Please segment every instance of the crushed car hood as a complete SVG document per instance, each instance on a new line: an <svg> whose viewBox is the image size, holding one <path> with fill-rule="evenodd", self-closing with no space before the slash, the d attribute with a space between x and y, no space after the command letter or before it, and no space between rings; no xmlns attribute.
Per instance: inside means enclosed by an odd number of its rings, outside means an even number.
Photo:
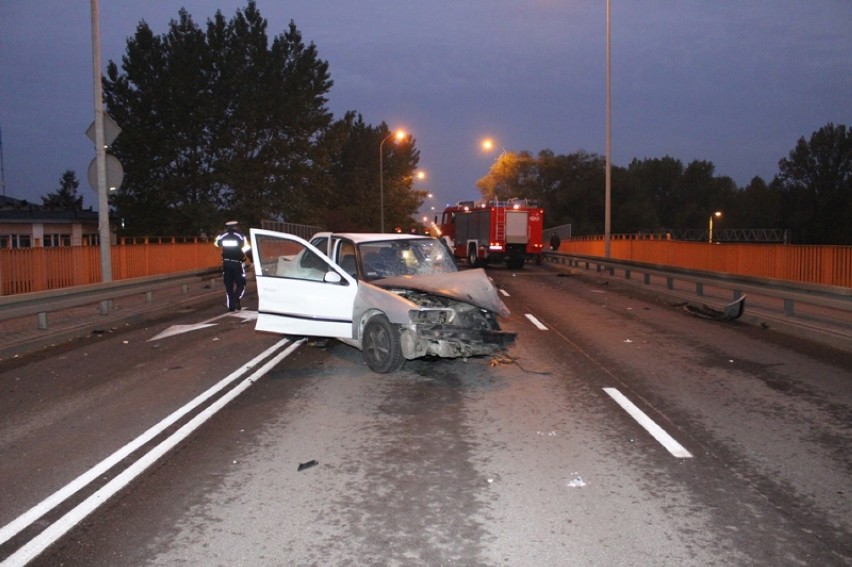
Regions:
<svg viewBox="0 0 852 567"><path fill-rule="evenodd" d="M433 294L464 302L498 314L503 317L507 317L511 314L506 306L499 297L495 287L482 268L457 272L398 276L376 280L369 283L385 289L401 288Z"/></svg>

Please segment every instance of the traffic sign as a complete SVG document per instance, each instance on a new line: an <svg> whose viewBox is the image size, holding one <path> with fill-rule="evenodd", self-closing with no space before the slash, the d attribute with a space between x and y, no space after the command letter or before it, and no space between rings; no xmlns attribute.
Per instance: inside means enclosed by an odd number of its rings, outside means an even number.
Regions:
<svg viewBox="0 0 852 567"><path fill-rule="evenodd" d="M106 175L107 187L108 193L117 189L121 186L124 174L122 165L116 157L110 154L105 154ZM90 185L95 192L98 193L97 170L97 157L90 162L88 169L88 180Z"/></svg>
<svg viewBox="0 0 852 567"><path fill-rule="evenodd" d="M121 132L122 130L108 114L104 113L104 143L106 147L110 146ZM96 144L95 122L93 122L86 131L86 135Z"/></svg>

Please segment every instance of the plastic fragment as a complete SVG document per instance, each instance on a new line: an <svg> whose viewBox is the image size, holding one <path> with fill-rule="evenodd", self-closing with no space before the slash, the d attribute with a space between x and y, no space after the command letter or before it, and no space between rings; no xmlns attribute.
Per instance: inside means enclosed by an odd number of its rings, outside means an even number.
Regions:
<svg viewBox="0 0 852 567"><path fill-rule="evenodd" d="M575 478L568 482L568 487L575 488L580 487L584 487L587 485L586 484L580 475L576 475Z"/></svg>
<svg viewBox="0 0 852 567"><path fill-rule="evenodd" d="M314 460L310 460L310 461L304 463L300 463L298 466L297 471L302 471L304 470L312 467L318 465L318 461Z"/></svg>

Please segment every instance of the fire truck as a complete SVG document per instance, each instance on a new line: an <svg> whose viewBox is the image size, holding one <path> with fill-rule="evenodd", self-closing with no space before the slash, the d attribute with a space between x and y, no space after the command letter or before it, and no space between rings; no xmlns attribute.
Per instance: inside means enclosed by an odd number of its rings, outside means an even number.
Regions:
<svg viewBox="0 0 852 567"><path fill-rule="evenodd" d="M511 199L507 201L465 201L448 207L444 210L440 224L441 237L446 241L458 259L465 258L471 266L483 267L490 263L505 262L510 269L521 269L529 258L541 264L543 245L543 210L537 203L524 199Z"/></svg>

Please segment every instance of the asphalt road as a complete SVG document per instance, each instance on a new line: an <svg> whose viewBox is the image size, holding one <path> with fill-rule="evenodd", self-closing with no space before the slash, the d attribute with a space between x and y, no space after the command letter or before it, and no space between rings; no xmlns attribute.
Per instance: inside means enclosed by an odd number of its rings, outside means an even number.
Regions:
<svg viewBox="0 0 852 567"><path fill-rule="evenodd" d="M333 341L293 342L254 332L250 314L221 317L219 308L179 313L174 320L132 327L68 344L47 356L4 362L0 369L0 524L4 531L40 503L218 384L217 392L129 449L112 468L97 471L90 483L28 523L0 546L0 558L13 565L33 543L65 523L70 530L32 560L31 565L844 565L852 563L852 457L852 354L740 324L707 320L624 287L559 272L547 266L529 266L522 271L490 270L513 314L502 326L519 334L504 358L412 361L394 375L372 374L354 349ZM634 418L618 401L626 400L642 413ZM153 463L131 479L129 472L147 459ZM159 446L176 445L154 461ZM183 332L150 340L168 329Z"/></svg>

